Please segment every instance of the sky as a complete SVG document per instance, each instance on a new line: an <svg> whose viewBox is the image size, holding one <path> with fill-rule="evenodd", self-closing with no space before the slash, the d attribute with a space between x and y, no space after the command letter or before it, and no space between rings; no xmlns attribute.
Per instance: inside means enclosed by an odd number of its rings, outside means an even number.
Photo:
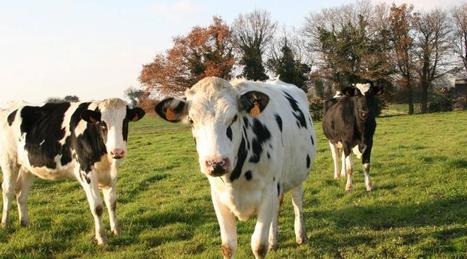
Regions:
<svg viewBox="0 0 467 259"><path fill-rule="evenodd" d="M123 97L125 88L139 86L138 77L143 65L151 62L154 56L170 48L174 36L186 34L195 26L206 26L210 24L214 15L221 16L229 25L239 14L258 9L265 9L271 12L272 18L282 26L302 27L306 16L321 9L354 2L341 0L300 0L296 1L272 0L237 0L233 1L209 0L134 0L130 1L116 0L60 0L22 1L0 0L0 106L5 106L7 102L21 100L34 103L42 102L49 97L63 97L67 95L77 95L82 100L95 100L113 97ZM463 1L460 0L418 0L394 1L374 0L379 2L412 3L417 9L449 8Z"/></svg>

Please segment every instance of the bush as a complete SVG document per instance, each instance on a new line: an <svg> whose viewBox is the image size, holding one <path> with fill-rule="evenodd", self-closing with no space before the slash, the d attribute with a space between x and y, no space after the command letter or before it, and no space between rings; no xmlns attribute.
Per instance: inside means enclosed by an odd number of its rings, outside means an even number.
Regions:
<svg viewBox="0 0 467 259"><path fill-rule="evenodd" d="M459 96L461 97L457 97L454 101L454 103L452 107L453 110L464 110L467 103L466 97L464 96Z"/></svg>
<svg viewBox="0 0 467 259"><path fill-rule="evenodd" d="M434 91L432 95L432 99L430 103L429 102L428 111L431 112L439 112L452 111L453 107L453 100L447 95L439 91Z"/></svg>
<svg viewBox="0 0 467 259"><path fill-rule="evenodd" d="M310 99L310 103L309 108L313 121L321 121L324 115L324 104L323 100L319 97L314 97Z"/></svg>

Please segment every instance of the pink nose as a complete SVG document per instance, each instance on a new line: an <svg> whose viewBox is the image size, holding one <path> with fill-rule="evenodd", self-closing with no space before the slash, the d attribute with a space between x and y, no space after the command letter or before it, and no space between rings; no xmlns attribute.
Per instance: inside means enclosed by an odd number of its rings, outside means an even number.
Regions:
<svg viewBox="0 0 467 259"><path fill-rule="evenodd" d="M213 176L219 176L223 175L228 171L230 164L229 159L227 158L221 158L223 159L207 160L205 162L208 173Z"/></svg>
<svg viewBox="0 0 467 259"><path fill-rule="evenodd" d="M112 157L116 159L120 159L124 157L125 153L126 152L122 149L118 148L117 149L113 149L110 153Z"/></svg>

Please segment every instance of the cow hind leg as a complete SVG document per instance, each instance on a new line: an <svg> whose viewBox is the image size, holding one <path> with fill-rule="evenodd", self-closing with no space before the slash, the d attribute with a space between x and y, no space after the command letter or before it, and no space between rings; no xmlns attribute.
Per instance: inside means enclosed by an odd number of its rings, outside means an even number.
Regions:
<svg viewBox="0 0 467 259"><path fill-rule="evenodd" d="M346 156L343 150L341 149L340 148L339 153L341 157L341 177L345 177L346 175Z"/></svg>
<svg viewBox="0 0 467 259"><path fill-rule="evenodd" d="M29 172L27 170L21 169L18 177L16 189L16 194L18 209L19 219L22 226L28 226L29 224L29 220L27 204L27 197L32 185L34 176Z"/></svg>
<svg viewBox="0 0 467 259"><path fill-rule="evenodd" d="M107 242L107 240L102 222L103 204L99 194L97 179L93 172L89 172L87 175L88 179L78 173L76 177L85 191L86 195L95 224L95 238L98 245L105 245Z"/></svg>
<svg viewBox="0 0 467 259"><path fill-rule="evenodd" d="M284 197L284 193L280 193L279 196L279 204L275 207L277 207L277 211L273 214L269 235L269 246L268 250L273 250L273 251L277 250L278 246L278 219L280 212L280 208L282 205Z"/></svg>
<svg viewBox="0 0 467 259"><path fill-rule="evenodd" d="M353 167L352 163L351 154L349 154L345 159L345 168L347 176L347 180L345 190L350 192L351 190L352 192L352 181Z"/></svg>
<svg viewBox="0 0 467 259"><path fill-rule="evenodd" d="M302 244L307 242L308 240L306 233L304 221L303 210L303 185L301 184L292 190L292 201L295 215L294 226L297 244Z"/></svg>
<svg viewBox="0 0 467 259"><path fill-rule="evenodd" d="M370 163L365 163L363 164L364 178L366 189L368 191L372 191L373 187L373 185L370 176Z"/></svg>
<svg viewBox="0 0 467 259"><path fill-rule="evenodd" d="M117 220L116 213L116 194L115 185L111 187L103 189L104 200L107 208L108 210L110 224L111 230L114 235L119 235L120 233L120 228Z"/></svg>
<svg viewBox="0 0 467 259"><path fill-rule="evenodd" d="M338 167L339 159L339 151L337 147L333 144L330 141L329 144L332 156L334 168L334 179L338 179L339 177L339 165Z"/></svg>
<svg viewBox="0 0 467 259"><path fill-rule="evenodd" d="M14 165L9 162L5 163L2 163L3 180L2 185L3 205L2 218L1 223L2 227L6 227L9 223L9 213L11 206L13 200L15 196L15 188L18 175L18 168Z"/></svg>

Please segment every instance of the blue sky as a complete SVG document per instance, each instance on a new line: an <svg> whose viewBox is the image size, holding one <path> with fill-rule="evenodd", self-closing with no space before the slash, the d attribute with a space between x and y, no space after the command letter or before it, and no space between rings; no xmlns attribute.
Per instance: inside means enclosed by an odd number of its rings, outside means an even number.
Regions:
<svg viewBox="0 0 467 259"><path fill-rule="evenodd" d="M124 89L130 86L138 86L137 79L142 65L151 61L155 54L161 52L170 47L173 36L185 34L195 25L209 25L214 14L220 16L230 24L239 14L258 8L269 10L273 18L282 25L300 27L304 22L304 17L323 8L354 2L341 0L305 1L283 1L272 0L256 1L238 0L234 1L194 0L152 0L114 1L68 0L16 1L0 0L0 106L11 100L23 100L31 102L40 102L51 96L63 97L68 94L78 95L82 100L100 99L110 97L122 97ZM461 1L458 0L407 0L418 8L449 7Z"/></svg>

